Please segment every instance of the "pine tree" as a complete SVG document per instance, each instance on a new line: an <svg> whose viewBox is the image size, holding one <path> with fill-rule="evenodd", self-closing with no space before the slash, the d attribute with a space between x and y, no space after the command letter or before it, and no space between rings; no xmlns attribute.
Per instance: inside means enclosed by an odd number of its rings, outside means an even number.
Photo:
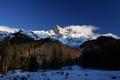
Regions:
<svg viewBox="0 0 120 80"><path fill-rule="evenodd" d="M38 63L37 62L36 56L35 55L31 55L30 60L29 67L29 71L36 71L39 67Z"/></svg>

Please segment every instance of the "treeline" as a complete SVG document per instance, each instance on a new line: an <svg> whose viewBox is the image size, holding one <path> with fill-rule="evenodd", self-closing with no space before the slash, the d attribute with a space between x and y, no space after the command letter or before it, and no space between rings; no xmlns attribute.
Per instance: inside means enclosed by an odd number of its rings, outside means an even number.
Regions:
<svg viewBox="0 0 120 80"><path fill-rule="evenodd" d="M57 41L54 41L48 38L49 39L45 39L38 41L34 41L18 43L14 42L14 43L10 41L1 42L0 45L0 73L5 73L9 71L9 70L13 70L18 69L29 71L36 71L38 69L58 69L64 66L67 66L75 64L78 61L75 61L79 58L80 54L79 51L76 50L61 43Z"/></svg>

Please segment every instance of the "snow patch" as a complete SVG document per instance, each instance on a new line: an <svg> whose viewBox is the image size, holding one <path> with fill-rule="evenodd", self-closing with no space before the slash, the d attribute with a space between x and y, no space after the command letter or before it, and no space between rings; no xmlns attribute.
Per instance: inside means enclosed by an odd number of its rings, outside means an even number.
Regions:
<svg viewBox="0 0 120 80"><path fill-rule="evenodd" d="M103 36L108 36L118 39L120 39L120 37L116 35L111 33L106 33L108 34L103 34Z"/></svg>

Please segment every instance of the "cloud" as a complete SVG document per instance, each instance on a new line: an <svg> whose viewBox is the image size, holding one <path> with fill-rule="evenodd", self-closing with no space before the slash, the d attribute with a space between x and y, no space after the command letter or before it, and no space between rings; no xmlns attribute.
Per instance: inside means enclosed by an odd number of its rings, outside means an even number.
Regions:
<svg viewBox="0 0 120 80"><path fill-rule="evenodd" d="M72 32L77 33L79 33L89 35L94 34L94 30L100 29L96 27L91 25L81 25L83 26L77 25L71 25L73 26L68 26L63 29L65 29Z"/></svg>
<svg viewBox="0 0 120 80"><path fill-rule="evenodd" d="M3 31L11 33L17 32L19 29L13 28L8 27L10 26L6 26L0 25L0 31Z"/></svg>

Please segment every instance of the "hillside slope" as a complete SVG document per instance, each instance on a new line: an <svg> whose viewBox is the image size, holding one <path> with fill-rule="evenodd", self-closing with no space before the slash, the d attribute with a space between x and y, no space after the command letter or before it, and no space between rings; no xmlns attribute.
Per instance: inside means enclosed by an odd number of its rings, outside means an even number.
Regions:
<svg viewBox="0 0 120 80"><path fill-rule="evenodd" d="M46 39L45 39L38 41L22 42L24 41L18 43L18 39L16 43L14 38L14 43L10 41L2 42L0 45L0 58L1 56L0 63L0 71L1 73L5 73L9 71L10 70L20 69L30 71L34 71L41 68L57 69L62 67L63 66L75 64L75 62L80 55L80 53L79 51L75 49L65 45L58 41L52 40L48 38ZM13 40L12 38L11 40Z"/></svg>
<svg viewBox="0 0 120 80"><path fill-rule="evenodd" d="M116 39L112 37L101 36L101 37L96 38L98 39L88 41L84 43L80 46L81 51L83 54L81 57L81 65L85 67L101 68L102 69L120 69L120 61L119 63L120 59L120 40L118 39Z"/></svg>

